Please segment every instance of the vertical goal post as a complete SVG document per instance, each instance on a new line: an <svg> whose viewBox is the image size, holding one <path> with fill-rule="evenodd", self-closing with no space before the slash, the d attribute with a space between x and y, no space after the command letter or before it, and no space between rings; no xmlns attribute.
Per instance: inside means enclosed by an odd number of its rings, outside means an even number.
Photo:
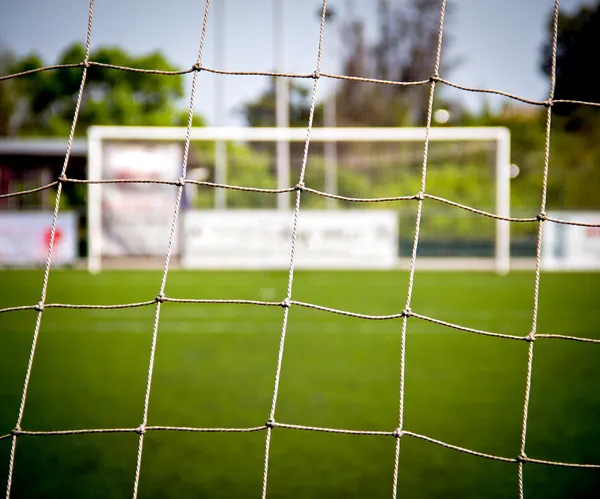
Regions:
<svg viewBox="0 0 600 499"><path fill-rule="evenodd" d="M88 130L88 178L91 182L88 187L88 270L93 273L100 272L102 265L102 194L103 184L94 182L103 179L103 142L121 143L130 142L184 142L186 137L186 127L91 126ZM510 268L510 197L511 167L510 132L506 127L435 127L430 129L429 140L437 142L490 141L496 143L495 158L495 212L497 216L495 230L495 267L497 274L506 275ZM233 142L257 142L277 144L306 141L306 128L262 127L198 127L191 130L191 140L218 143ZM425 141L427 128L413 127L385 127L355 128L349 127L329 128L311 128L310 135L311 142L382 142ZM227 184L226 161L215 161L215 179L221 184ZM280 178L282 169L278 167L277 188L292 187L290 180ZM335 176L336 172L328 171L326 175ZM288 209L279 202L278 209Z"/></svg>

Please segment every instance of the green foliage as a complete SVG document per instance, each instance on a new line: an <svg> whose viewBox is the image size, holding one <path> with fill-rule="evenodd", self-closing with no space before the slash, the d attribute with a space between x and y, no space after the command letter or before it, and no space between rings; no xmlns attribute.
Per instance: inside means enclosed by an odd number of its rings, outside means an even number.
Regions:
<svg viewBox="0 0 600 499"><path fill-rule="evenodd" d="M591 61L597 60L597 50L600 45L600 1L593 5L585 5L571 14L564 11L559 14L556 59L556 81L555 98L592 102L600 102L600 89L590 70ZM557 115L566 117L563 124L567 130L573 131L598 129L600 124L597 111L586 106L581 106L557 104L552 111ZM553 17L551 13L548 22L546 43L543 47L541 69L549 77L551 72L553 37Z"/></svg>
<svg viewBox="0 0 600 499"><path fill-rule="evenodd" d="M549 167L547 179L547 199L546 210L600 210L600 200L597 195L597 190L600 185L600 148L596 138L600 128L588 119L587 124L592 127L591 131L580 129L576 132L570 127L572 116L553 116L550 145ZM466 126L506 126L511 132L511 161L519 167L519 175L511 180L511 210L515 216L534 216L539 213L542 201L542 190L544 175L546 140L546 111L540 108L537 112L531 108L507 106L498 114L465 115L462 124ZM536 228L534 224L511 224L512 235L525 235L534 236Z"/></svg>
<svg viewBox="0 0 600 499"><path fill-rule="evenodd" d="M398 5L391 5L390 0L378 0L377 5L377 34L373 40L367 39L365 20L356 14L351 7L347 7L339 27L342 50L342 74L397 81L410 81L425 80L431 76L439 26L439 0L409 0ZM429 90L427 86L406 87L391 85L368 85L360 81L342 80L336 87L336 124L346 126L404 126L424 122ZM267 89L256 98L242 105L242 114L249 126L258 127L275 126L276 104L275 78L271 78ZM293 79L285 79L289 85L290 105L290 126L307 126L310 108L310 85L300 85ZM324 103L316 105L313 121L314 126L322 126L324 118ZM457 61L448 58L450 36L446 35L444 73L455 66ZM453 9L449 5L446 11L446 27L451 23Z"/></svg>
<svg viewBox="0 0 600 499"><path fill-rule="evenodd" d="M490 166L474 161L463 163L455 161L446 161L439 163L431 162L427 177L427 192L431 194L487 211L495 211L495 182L493 177L484 173L490 171ZM406 196L416 195L421 189L421 169L395 163L385 167L362 170L354 170L347 163L341 162L337 170L337 182L338 194L345 197L364 198ZM462 239L473 239L490 238L494 236L495 226L491 219L469 213L463 210L433 201L427 203L427 215L421 221L421 235L426 238L448 237ZM397 210L404 220L412 218L411 225L414 225L414 214L416 210L416 202L411 200L359 204L348 201L336 201L337 207L344 209L376 209ZM323 157L315 156L309 159L305 182L308 187L325 192L325 163ZM326 201L324 197L306 193L302 199L302 209L322 209L326 207ZM406 233L404 226L401 230Z"/></svg>
<svg viewBox="0 0 600 499"><path fill-rule="evenodd" d="M583 105L558 103L552 107L553 119L552 130L548 199L549 205L569 209L600 209L600 202L597 192L600 181L600 145L597 140L600 129L600 115L596 108ZM600 89L590 72L590 62L597 58L597 48L600 43L600 2L593 5L586 5L571 13L561 12L559 16L559 27L557 41L556 66L556 83L555 98L600 103ZM551 65L553 34L553 15L549 15L547 38L542 54L541 69L548 77L551 73Z"/></svg>
<svg viewBox="0 0 600 499"><path fill-rule="evenodd" d="M245 145L228 142L226 146L227 162L227 184L231 185L260 188L276 189L276 179L273 172L272 157L265 151L261 151ZM275 195L228 189L226 192L227 208L273 208L276 204ZM209 179L214 179L214 167L215 143L194 143L192 147L194 155L201 165L209 169ZM214 207L214 188L210 187L206 188L200 187L195 207L201 209L210 209Z"/></svg>
<svg viewBox="0 0 600 499"><path fill-rule="evenodd" d="M549 178L554 180L550 183L553 189L549 191L549 202L553 206L583 210L600 208L600 200L598 196L598 189L600 185L600 149L597 138L600 131L600 126L594 125L595 129L589 132L570 133L561 125L570 118L555 120L556 129L552 134Z"/></svg>
<svg viewBox="0 0 600 499"><path fill-rule="evenodd" d="M187 113L176 108L177 101L184 96L182 76L165 76L132 71L124 71L95 66L91 66L87 71L84 94L78 120L77 134L84 136L89 125L147 125L180 126L187 123ZM63 136L68 135L74 115L83 70L80 66L66 69L40 72L14 80L14 93L22 111L16 116L18 133L24 135L50 135ZM139 56L130 55L119 47L101 47L91 53L91 60L103 64L136 68L170 70L176 69L159 51ZM55 63L59 64L79 64L84 58L84 47L77 43L66 48ZM38 55L31 54L15 62L10 68L11 72L20 72L38 68L47 64ZM202 118L196 117L193 124L202 125Z"/></svg>
<svg viewBox="0 0 600 499"><path fill-rule="evenodd" d="M511 136L511 161L519 167L520 171L518 176L511 181L511 207L518 209L535 209L540 203L540 192L544 161L545 141L545 113L539 112L528 113L526 108L523 113L519 115L520 107L515 113L511 107L506 107L500 114L489 114L471 115L465 113L461 126L503 126L509 129ZM550 178L550 191L558 187L555 178Z"/></svg>
<svg viewBox="0 0 600 499"><path fill-rule="evenodd" d="M269 86L254 100L248 102L243 105L241 112L249 126L254 127L271 127L276 126L276 80L273 76L269 81ZM310 87L297 83L294 79L286 81L289 86L289 126L299 126L306 127L308 123L310 110ZM315 110L315 114L313 121L316 126L322 123L323 117L323 105L318 105Z"/></svg>
<svg viewBox="0 0 600 499"><path fill-rule="evenodd" d="M8 135L10 132L11 119L14 111L14 105L13 92L14 82L10 80L7 80L0 83L0 136ZM9 50L5 49L0 46L0 74L8 74L8 69L14 62L14 56Z"/></svg>
<svg viewBox="0 0 600 499"><path fill-rule="evenodd" d="M269 153L254 150L249 147L229 143L228 154L232 159L229 163L228 182L233 185L261 188L276 188L276 179L273 172ZM230 190L227 195L228 207L235 208L273 208L276 204L275 195L247 192L235 190Z"/></svg>
<svg viewBox="0 0 600 499"><path fill-rule="evenodd" d="M409 82L426 80L431 76L437 45L439 26L440 4L439 0L408 0L401 2L392 2L388 0L377 0L376 5L376 29L373 34L362 17L355 15L351 8L348 9L348 16L342 27L342 45L343 49L342 72L347 75L395 81ZM425 123L429 93L429 86L365 85L362 81L342 80L338 87L338 122L348 126L420 126ZM446 76L459 62L452 57L452 39L451 30L454 6L448 4L445 14L444 56L441 70Z"/></svg>

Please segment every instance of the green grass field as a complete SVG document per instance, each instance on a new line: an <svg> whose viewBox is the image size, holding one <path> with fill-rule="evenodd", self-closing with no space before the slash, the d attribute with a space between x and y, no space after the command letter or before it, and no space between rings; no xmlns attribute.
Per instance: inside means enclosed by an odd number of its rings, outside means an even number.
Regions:
<svg viewBox="0 0 600 499"><path fill-rule="evenodd" d="M148 424L203 427L250 427L265 424L270 408L283 311L280 307L163 303ZM155 306L122 310L81 310L47 309L44 313L23 422L26 430L137 427L141 422ZM410 317L407 327L405 429L473 450L510 457L519 455L528 343L468 334ZM370 321L292 306L290 313L276 417L278 422L350 429L392 430L398 425L400 320ZM536 342L526 455L533 458L582 463L600 463L600 345L541 338ZM351 436L274 428L272 439L268 496L274 498L391 497L395 439L391 437ZM146 433L140 488L141 498L220 497L260 497L265 439L265 431L245 434L154 432ZM23 436L18 439L12 498L126 498L131 496L139 436L128 433L69 436ZM533 272L515 272L504 278L490 273L416 272L412 311L438 319L495 332L526 335L532 326ZM501 498L517 496L517 465L467 455L406 436L401 447L399 498ZM404 309L408 277L406 272L296 272L293 299L366 314L394 314ZM538 332L600 338L599 290L600 274L543 274ZM157 295L161 274L153 271L114 271L92 276L82 271L52 271L47 302L108 304L151 300ZM171 272L165 293L170 297L278 300L285 298L286 272ZM9 433L15 424L36 315L35 311L0 313L0 436ZM600 471L525 464L525 496L529 498L598 497ZM42 271L2 271L0 307L35 304L39 299ZM11 438L0 440L0 488L5 488Z"/></svg>

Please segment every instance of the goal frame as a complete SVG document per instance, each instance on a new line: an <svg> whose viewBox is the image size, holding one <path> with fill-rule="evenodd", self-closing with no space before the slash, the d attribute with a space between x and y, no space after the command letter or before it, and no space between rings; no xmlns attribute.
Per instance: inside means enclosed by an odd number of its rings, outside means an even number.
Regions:
<svg viewBox="0 0 600 499"><path fill-rule="evenodd" d="M432 127L429 131L429 141L492 141L496 142L495 167L495 191L496 213L500 218L496 220L495 269L498 274L505 275L510 269L510 211L511 160L510 131L505 127ZM106 140L117 141L185 141L187 131L185 127L133 126L93 126L88 129L88 179L92 181L101 179L103 159L102 154L102 142ZM218 143L229 141L285 143L306 141L307 131L305 127L196 127L191 129L190 140L195 141L210 141ZM368 128L354 127L324 127L310 129L310 142L369 142L424 141L426 137L426 127L372 127ZM93 273L101 271L102 248L101 233L101 194L102 184L91 182L88 186L88 270ZM282 161L278 156L277 165L277 184L279 189L289 188L290 160ZM225 183L224 158L216 158L216 175ZM282 193L287 199L278 205L279 209L287 209L289 193Z"/></svg>

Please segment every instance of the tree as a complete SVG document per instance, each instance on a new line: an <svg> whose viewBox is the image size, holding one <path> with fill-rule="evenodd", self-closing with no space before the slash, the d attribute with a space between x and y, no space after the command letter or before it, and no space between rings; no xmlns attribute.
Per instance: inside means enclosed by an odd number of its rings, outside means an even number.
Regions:
<svg viewBox="0 0 600 499"><path fill-rule="evenodd" d="M81 109L78 120L77 135L84 135L89 125L185 125L188 113L177 108L176 103L184 94L182 77L123 71L91 66L88 71ZM83 69L78 67L36 73L32 75L12 80L16 99L13 116L16 132L25 135L68 135L73 118ZM176 69L159 51L140 56L134 56L117 47L102 47L91 53L91 60L101 63L138 68L170 70ZM37 54L30 54L12 64L10 71L14 73L42 67L46 64ZM57 64L81 63L84 57L84 47L77 43L68 47L58 59ZM196 125L202 120L196 118Z"/></svg>
<svg viewBox="0 0 600 499"><path fill-rule="evenodd" d="M579 104L558 104L553 107L553 119L551 149L551 178L555 179L559 184L555 190L555 196L550 192L549 203L563 208L576 209L599 209L600 203L596 191L600 181L600 148L598 144L598 135L600 131L600 115L597 108ZM600 88L595 81L590 65L591 61L595 61L597 48L600 43L600 1L593 6L587 5L572 13L560 12L558 22L558 31L556 53L556 79L555 98L600 103ZM553 13L550 13L546 41L542 49L541 70L546 76L550 76L551 70L553 35Z"/></svg>
<svg viewBox="0 0 600 499"><path fill-rule="evenodd" d="M475 126L503 126L509 129L511 137L511 162L519 166L519 175L511 180L511 208L516 216L532 216L539 208L541 192L541 173L544 161L545 137L545 114L543 108L527 107L506 103L499 112L493 111L489 106L485 106L479 113L464 112L460 125L470 127ZM548 178L549 200L550 205L557 205L561 184L553 166L553 174ZM535 227L528 224L515 224L511 229L516 236L525 233L534 235Z"/></svg>
<svg viewBox="0 0 600 499"><path fill-rule="evenodd" d="M593 6L584 6L571 14L563 12L559 13L556 62L556 81L555 98L593 102L600 102L600 89L590 69L597 56L597 49L600 44L600 1ZM576 131L583 128L596 127L593 123L599 112L586 106L559 104L554 107L553 112L557 115L565 118L565 125L569 130ZM553 15L550 15L547 34L547 39L543 47L541 69L546 76L550 76L551 70L553 35Z"/></svg>
<svg viewBox="0 0 600 499"><path fill-rule="evenodd" d="M270 78L269 86L257 98L242 105L241 113L250 127L276 127L276 78ZM310 87L304 86L292 80L288 80L289 90L289 127L307 127L310 113ZM298 168L302 165L300 159L303 155L304 143L291 142L290 149L292 168ZM249 147L260 155L273 150L272 144L264 143L253 143ZM323 126L323 104L318 104L315 109L313 120L313 126ZM312 152L322 149L322 144L315 143L311 147Z"/></svg>
<svg viewBox="0 0 600 499"><path fill-rule="evenodd" d="M433 74L439 33L440 0L408 0L391 8L390 0L378 0L378 11L376 36L374 40L367 40L365 33L365 21L354 13L351 7L347 8L341 26L342 46L346 48L343 54L342 73L346 75L400 81L426 80ZM395 126L424 124L429 94L429 86L405 87L390 85L368 84L360 81L344 80L337 87L336 124L343 126ZM275 87L273 78L267 90L256 99L242 106L242 113L250 126L275 126ZM290 126L306 126L310 107L309 88L290 80ZM451 39L447 27L451 23L452 9L447 8L445 26L444 45L446 52ZM314 125L323 126L323 105L319 104L315 110ZM445 72L459 62L445 54L443 61L448 61L441 70Z"/></svg>
<svg viewBox="0 0 600 499"><path fill-rule="evenodd" d="M242 105L241 112L250 127L271 127L276 126L276 82L275 77L272 77L266 90L255 99ZM290 126L298 126L303 127L307 126L310 110L310 88L302 85L292 80L288 80L289 88L289 118ZM322 106L318 106L315 110L314 123L321 123L322 119Z"/></svg>
<svg viewBox="0 0 600 499"><path fill-rule="evenodd" d="M14 109L14 105L12 96L12 92L14 83L9 80L0 83L0 136L5 136L10 134L11 128L11 122ZM14 56L11 51L0 46L0 74L4 75L4 74L8 73L8 68L14 64Z"/></svg>
<svg viewBox="0 0 600 499"><path fill-rule="evenodd" d="M378 0L377 17L378 28L375 40L369 43L365 35L364 21L350 12L342 30L343 44L348 52L344 55L343 72L348 75L397 81L413 81L426 80L433 74L439 34L440 0L411 0L392 7L389 0ZM344 106L337 106L340 110L338 122L348 125L361 126L395 126L424 124L429 93L429 86L404 87L392 85L368 85L362 82L344 80L340 87L337 98ZM443 72L457 64L457 60L451 60L442 68ZM447 29L443 39L446 52L450 41ZM446 12L446 27L450 23L451 9ZM446 53L442 61L448 61Z"/></svg>

